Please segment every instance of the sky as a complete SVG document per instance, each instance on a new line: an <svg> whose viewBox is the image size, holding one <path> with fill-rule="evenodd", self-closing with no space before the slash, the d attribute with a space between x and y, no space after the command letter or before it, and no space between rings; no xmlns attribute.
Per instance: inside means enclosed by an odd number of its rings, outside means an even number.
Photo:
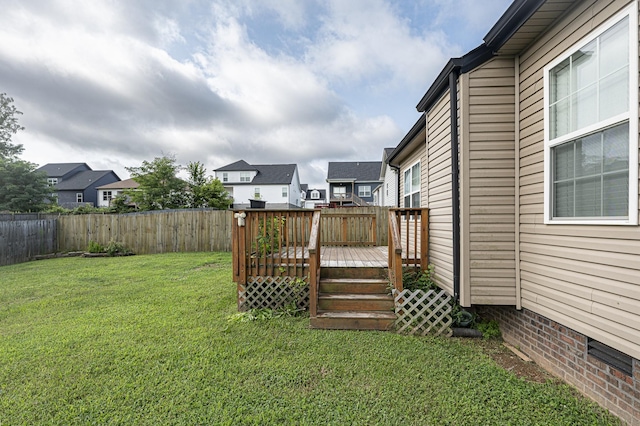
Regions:
<svg viewBox="0 0 640 426"><path fill-rule="evenodd" d="M512 1L506 0L34 0L0 0L0 91L13 98L23 130L12 139L26 148L21 158L39 164L82 161L95 170L114 170L122 180L130 176L126 169L165 155L174 156L179 165L200 161L208 172L242 159L251 164L297 164L302 182L324 189L329 161L381 161L383 148L396 146L420 116L415 107L446 62L480 45L483 38Z"/></svg>

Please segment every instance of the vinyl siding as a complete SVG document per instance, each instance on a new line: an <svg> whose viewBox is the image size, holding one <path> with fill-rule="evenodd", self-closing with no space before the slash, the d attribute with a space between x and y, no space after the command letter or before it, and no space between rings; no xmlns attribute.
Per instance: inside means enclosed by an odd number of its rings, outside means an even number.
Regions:
<svg viewBox="0 0 640 426"><path fill-rule="evenodd" d="M495 58L461 77L461 134L463 138L461 173L463 181L461 187L462 206L461 219L462 234L461 256L462 260L461 301L463 305L476 304L516 305L515 268L515 61L511 58Z"/></svg>
<svg viewBox="0 0 640 426"><path fill-rule="evenodd" d="M425 132L420 132L417 138L422 138L422 142L409 155L402 163L400 169L400 193L401 195L400 204L402 208L406 207L404 201L404 195L405 172L419 162L420 162L420 171L421 175L420 190L420 206L427 206L428 171L426 166L427 164L427 158L426 147Z"/></svg>
<svg viewBox="0 0 640 426"><path fill-rule="evenodd" d="M427 143L426 167L422 167L422 182L427 189L428 195L425 200L425 194L421 194L424 205L429 208L429 253L430 263L435 266L435 278L439 286L453 295L453 259L452 236L452 196L451 173L451 146L450 111L449 90L440 99L427 113L426 121Z"/></svg>
<svg viewBox="0 0 640 426"><path fill-rule="evenodd" d="M576 7L525 51L520 56L520 139L519 143L520 175L519 183L520 231L520 265L522 306L587 335L636 358L640 358L640 265L640 227L634 226L568 225L544 225L543 214L543 129L543 67L591 32L595 28L626 6L628 1L597 2L590 0L576 3Z"/></svg>

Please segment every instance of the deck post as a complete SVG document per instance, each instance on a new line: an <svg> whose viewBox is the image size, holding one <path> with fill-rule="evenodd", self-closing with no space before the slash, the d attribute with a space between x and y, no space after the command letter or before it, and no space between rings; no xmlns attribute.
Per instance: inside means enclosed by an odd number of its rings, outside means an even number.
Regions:
<svg viewBox="0 0 640 426"><path fill-rule="evenodd" d="M420 231L421 235L421 250L420 248L421 257L420 261L421 263L421 270L424 271L428 270L429 260L428 246L429 232L429 209L424 207L421 211L421 227Z"/></svg>

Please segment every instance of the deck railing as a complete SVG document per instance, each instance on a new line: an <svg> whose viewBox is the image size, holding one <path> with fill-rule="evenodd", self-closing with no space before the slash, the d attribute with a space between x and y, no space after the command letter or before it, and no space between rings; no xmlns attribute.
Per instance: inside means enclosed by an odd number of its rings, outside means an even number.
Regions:
<svg viewBox="0 0 640 426"><path fill-rule="evenodd" d="M337 212L323 212L321 218L322 226L321 239L322 245L339 246L376 246L377 238L376 213L346 213L338 210Z"/></svg>
<svg viewBox="0 0 640 426"><path fill-rule="evenodd" d="M329 201L332 203L337 203L342 204L347 203L351 203L356 206L367 206L370 204L364 200L357 195L353 193L349 193L345 194L332 194Z"/></svg>
<svg viewBox="0 0 640 426"><path fill-rule="evenodd" d="M416 208L404 208L402 209L391 209L389 215L389 276L393 286L397 290L402 292L402 274L403 268L408 267L419 268L424 271L428 266L428 209Z"/></svg>
<svg viewBox="0 0 640 426"><path fill-rule="evenodd" d="M317 307L320 277L321 247L320 239L321 229L321 213L317 211L313 215L309 243L308 247L310 270L309 275L309 308L310 318L315 318L317 314Z"/></svg>

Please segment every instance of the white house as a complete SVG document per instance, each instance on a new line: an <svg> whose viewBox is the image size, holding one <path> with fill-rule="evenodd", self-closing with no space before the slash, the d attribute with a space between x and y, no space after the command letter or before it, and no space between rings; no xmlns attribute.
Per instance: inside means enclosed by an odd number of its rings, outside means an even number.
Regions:
<svg viewBox="0 0 640 426"><path fill-rule="evenodd" d="M98 192L97 205L99 207L109 207L112 199L114 199L117 195L122 194L125 190L138 188L139 184L135 180L131 179L125 179L127 180L120 181L97 187Z"/></svg>
<svg viewBox="0 0 640 426"><path fill-rule="evenodd" d="M215 170L215 177L219 179L234 200L234 208L249 208L253 199L266 202L265 208L297 208L302 207L302 191L298 172L296 164L251 165L243 160L238 161Z"/></svg>

